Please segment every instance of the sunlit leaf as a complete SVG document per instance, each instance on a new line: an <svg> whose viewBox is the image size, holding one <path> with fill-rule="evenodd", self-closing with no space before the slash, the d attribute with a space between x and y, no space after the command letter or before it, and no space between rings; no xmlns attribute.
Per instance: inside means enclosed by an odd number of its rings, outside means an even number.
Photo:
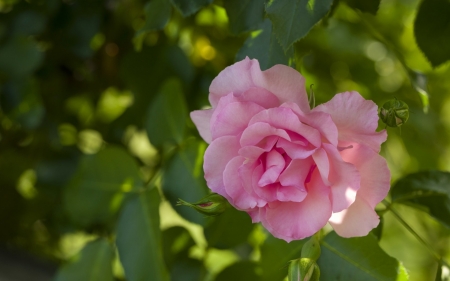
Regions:
<svg viewBox="0 0 450 281"><path fill-rule="evenodd" d="M321 273L321 280L342 280L389 281L408 281L408 276L403 266L396 260L385 253L379 246L376 237L370 234L366 237L348 238L343 238L339 236L334 232L330 232L321 242L322 253L318 261Z"/></svg>
<svg viewBox="0 0 450 281"><path fill-rule="evenodd" d="M112 268L112 262L114 254L114 251L110 243L105 239L100 239L93 242L88 243L79 254L79 256L75 257L73 261L61 267L58 272L55 278L55 281L77 281L81 280L88 281L97 281L99 280L110 281L114 280Z"/></svg>
<svg viewBox="0 0 450 281"><path fill-rule="evenodd" d="M411 174L401 179L394 184L391 190L392 198L393 202L412 204L427 210L434 217L450 228L450 173L442 171L430 170L432 171L423 171Z"/></svg>
<svg viewBox="0 0 450 281"><path fill-rule="evenodd" d="M273 24L275 33L284 49L287 50L293 43L306 36L313 26L325 16L330 8L333 1L329 0L318 1L314 0L272 0L266 8L266 11Z"/></svg>
<svg viewBox="0 0 450 281"><path fill-rule="evenodd" d="M428 80L426 75L422 73L417 71L409 70L408 72L412 85L419 94L419 96L422 102L423 110L426 114L428 112L429 106L429 97L427 83L428 85Z"/></svg>
<svg viewBox="0 0 450 281"><path fill-rule="evenodd" d="M125 204L121 212L117 228L117 237L116 242L118 249L121 262L124 268L127 280L132 281L169 281L168 274L165 267L162 251L161 242L161 236L159 216L160 197L157 188L152 188L135 194L131 194Z"/></svg>
<svg viewBox="0 0 450 281"><path fill-rule="evenodd" d="M288 243L283 240L276 238L271 235L264 241L264 243L261 248L261 257L262 279L264 281L280 281L284 279L288 273L289 261L295 259L300 258L302 248L307 239L303 240L293 241Z"/></svg>
<svg viewBox="0 0 450 281"><path fill-rule="evenodd" d="M289 65L294 56L294 52L293 48L289 48L286 54L272 31L272 24L268 18L260 26L261 30L256 31L248 37L243 46L237 54L236 61L239 61L243 59L247 56L252 59L258 59L261 69L265 70L277 64Z"/></svg>
<svg viewBox="0 0 450 281"><path fill-rule="evenodd" d="M211 3L213 1L211 0L170 0L177 10L181 12L181 14L185 17L190 15L196 12L201 8Z"/></svg>
<svg viewBox="0 0 450 281"><path fill-rule="evenodd" d="M124 150L118 147L111 146L94 155L85 155L80 159L77 170L72 178L64 190L64 206L72 220L83 226L90 226L98 224L107 224L111 223L121 205L124 196L124 192L135 190L142 186L142 181L140 177L138 168L133 158Z"/></svg>
<svg viewBox="0 0 450 281"><path fill-rule="evenodd" d="M146 128L149 138L153 145L160 147L166 142L170 142L179 144L183 140L187 117L187 108L184 96L183 97L181 82L177 79L169 79L163 84L154 100L148 110L146 118Z"/></svg>
<svg viewBox="0 0 450 281"><path fill-rule="evenodd" d="M150 0L145 6L144 10L146 19L144 26L137 32L139 33L162 29L168 22L170 18L172 9L169 0Z"/></svg>
<svg viewBox="0 0 450 281"><path fill-rule="evenodd" d="M343 0L344 3L355 9L357 9L363 12L367 12L375 15L377 13L381 0L367 0L363 1L355 0Z"/></svg>
<svg viewBox="0 0 450 281"><path fill-rule="evenodd" d="M230 29L232 33L237 34L248 31L256 29L261 22L263 21L264 17L264 0L228 0L223 3L229 19Z"/></svg>
<svg viewBox="0 0 450 281"><path fill-rule="evenodd" d="M416 38L417 44L434 67L436 67L450 59L450 39L450 23L449 19L450 11L450 1L446 0L424 0L421 4L418 11L414 25L414 31Z"/></svg>
<svg viewBox="0 0 450 281"><path fill-rule="evenodd" d="M229 280L238 281L257 281L261 280L261 276L257 274L257 263L250 261L242 261L235 263L221 271L215 279L215 281L231 281Z"/></svg>

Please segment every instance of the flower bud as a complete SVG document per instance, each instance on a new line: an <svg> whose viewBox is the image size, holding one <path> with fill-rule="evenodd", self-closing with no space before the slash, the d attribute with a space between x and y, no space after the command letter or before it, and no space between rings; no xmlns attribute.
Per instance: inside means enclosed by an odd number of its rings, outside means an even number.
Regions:
<svg viewBox="0 0 450 281"><path fill-rule="evenodd" d="M398 127L406 123L409 117L409 109L408 105L404 102L396 99L394 99L387 102L380 108L379 115L380 119L388 126L393 127Z"/></svg>
<svg viewBox="0 0 450 281"><path fill-rule="evenodd" d="M208 216L216 216L222 213L230 206L227 200L222 196L216 193L212 193L203 198L197 202L193 203L189 203L181 199L177 202L177 206L182 206L180 205L188 206L195 209L199 212Z"/></svg>
<svg viewBox="0 0 450 281"><path fill-rule="evenodd" d="M297 259L290 262L288 273L288 281L318 281L320 276L320 270L318 266L314 260L306 258L300 258L302 259Z"/></svg>
<svg viewBox="0 0 450 281"><path fill-rule="evenodd" d="M316 235L313 235L303 246L301 252L301 257L310 259L314 261L317 261L320 256L321 252L320 244L319 240Z"/></svg>

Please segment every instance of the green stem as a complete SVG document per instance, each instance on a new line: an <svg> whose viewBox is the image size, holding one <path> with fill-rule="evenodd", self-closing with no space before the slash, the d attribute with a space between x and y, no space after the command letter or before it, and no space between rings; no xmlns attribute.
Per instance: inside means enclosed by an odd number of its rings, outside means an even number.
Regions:
<svg viewBox="0 0 450 281"><path fill-rule="evenodd" d="M387 201L388 200L383 200L382 203L386 206L386 210L388 210L392 212L392 213L401 224L419 241L429 252L437 261L450 268L449 264L437 253L436 253L430 245L412 228L399 214L399 213L392 208L392 204Z"/></svg>

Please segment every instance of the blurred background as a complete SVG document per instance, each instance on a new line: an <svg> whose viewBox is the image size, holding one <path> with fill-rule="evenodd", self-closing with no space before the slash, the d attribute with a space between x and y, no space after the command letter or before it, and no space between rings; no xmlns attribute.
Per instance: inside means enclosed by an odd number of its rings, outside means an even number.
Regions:
<svg viewBox="0 0 450 281"><path fill-rule="evenodd" d="M193 203L208 193L202 173L202 158L207 145L199 136L187 113L208 106L208 89L212 80L221 70L248 55L259 58L264 69L278 62L288 64L300 71L314 91L317 104L325 102L339 92L355 90L380 105L394 97L404 101L410 106L410 120L400 128L387 128L389 136L381 152L388 162L394 181L412 172L425 169L450 170L450 63L433 68L416 45L413 28L419 0L383 0L376 16L350 7L345 1L335 1L331 12L302 39L290 49L287 58L264 60L265 53L255 48L263 40L275 40L264 36L270 34L271 24L263 19L251 29L242 32L230 23L231 18L226 8L226 1L207 1L190 16L168 6L155 11L156 1L134 0L0 0L0 281L43 280L88 280L86 276L93 276L93 267L111 269L112 274L89 280L153 280L134 276L126 278L113 241L124 231L140 231L127 225L133 219L139 220L132 207L123 207L128 195L148 183L158 186L161 203L159 208L163 256L155 258L166 265L172 280L242 280L282 280L288 271L281 263L282 273L262 274L261 267L276 262L284 248L270 248L278 242L258 225L252 225L246 213L231 211L220 217L209 219L184 207L174 207L178 197ZM434 280L438 263L388 212L384 218L380 245L389 254L404 264L413 281ZM397 208L409 224L442 255L450 258L450 230L419 210L404 206ZM116 245L136 252L141 246L137 236ZM170 20L156 27L150 18L168 13ZM110 258L110 262L95 262L99 251ZM167 138L171 121L179 128ZM289 244L290 250L296 247L296 242Z"/></svg>

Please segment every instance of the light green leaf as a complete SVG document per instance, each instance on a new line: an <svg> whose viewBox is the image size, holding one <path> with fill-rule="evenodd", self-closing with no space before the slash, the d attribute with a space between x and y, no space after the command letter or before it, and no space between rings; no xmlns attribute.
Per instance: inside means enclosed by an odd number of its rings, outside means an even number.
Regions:
<svg viewBox="0 0 450 281"><path fill-rule="evenodd" d="M306 36L313 26L325 16L330 8L333 1L329 0L315 1L317 0L274 0L266 7L266 11L273 24L275 33L285 51L288 50L291 45L298 40Z"/></svg>
<svg viewBox="0 0 450 281"><path fill-rule="evenodd" d="M408 276L403 266L395 259L386 254L379 246L376 237L370 234L366 237L348 238L343 238L339 236L334 232L330 232L321 242L322 246L322 251L321 256L318 261L321 273L321 280L353 280L376 281L408 281Z"/></svg>
<svg viewBox="0 0 450 281"><path fill-rule="evenodd" d="M118 248L120 260L124 268L127 280L132 281L165 281L169 280L165 266L162 251L159 211L160 197L157 188L151 188L136 194L131 194L122 210L118 223L116 244Z"/></svg>
<svg viewBox="0 0 450 281"><path fill-rule="evenodd" d="M450 228L450 173L441 171L432 170L430 171L423 171L411 174L401 179L394 184L391 190L392 198L393 202L415 205L425 209L435 218Z"/></svg>
<svg viewBox="0 0 450 281"><path fill-rule="evenodd" d="M290 65L294 56L294 52L293 48L289 48L286 54L272 31L272 24L268 18L260 25L260 30L256 31L248 37L243 46L237 54L236 61L243 60L247 56L253 59L253 58L258 59L261 69L265 70L277 64Z"/></svg>
<svg viewBox="0 0 450 281"><path fill-rule="evenodd" d="M140 177L138 168L133 158L123 149L115 146L111 146L94 155L86 155L82 156L79 162L77 170L72 178L64 190L64 206L70 217L76 222L82 226L87 227L99 224L111 224L123 200L124 192L135 190L142 186L142 181Z"/></svg>
<svg viewBox="0 0 450 281"><path fill-rule="evenodd" d="M137 32L137 36L138 34L154 30L159 30L165 27L168 22L170 18L172 9L169 0L151 0L146 3L144 10L146 19L144 26Z"/></svg>
<svg viewBox="0 0 450 281"><path fill-rule="evenodd" d="M155 99L151 104L148 110L146 118L146 128L149 138L153 145L160 147L166 142L173 142L178 144L182 142L185 130L187 117L187 108L184 96L183 95L181 82L177 79L167 79L161 87L158 94Z"/></svg>
<svg viewBox="0 0 450 281"><path fill-rule="evenodd" d="M105 239L98 239L98 240L88 243L73 261L67 264L62 266L56 274L55 281L96 281L100 280L105 281L110 281L114 280L112 270L112 262L114 255L114 251L109 242Z"/></svg>
<svg viewBox="0 0 450 281"><path fill-rule="evenodd" d="M381 0L367 0L363 1L355 0L343 0L346 4L355 9L357 9L363 12L367 12L372 14L375 15L378 11Z"/></svg>
<svg viewBox="0 0 450 281"><path fill-rule="evenodd" d="M438 66L450 59L450 23L449 19L450 11L450 1L446 0L424 0L421 4L418 11L414 25L414 31L417 43L420 48L434 67Z"/></svg>
<svg viewBox="0 0 450 281"><path fill-rule="evenodd" d="M300 258L302 248L307 239L295 241L288 243L283 240L276 238L270 235L264 242L261 248L261 257L262 279L264 281L280 281L284 279L288 273L289 261L295 259Z"/></svg>
<svg viewBox="0 0 450 281"><path fill-rule="evenodd" d="M230 29L233 34L238 34L256 29L261 22L263 21L264 17L264 0L228 0L223 3L229 19Z"/></svg>
<svg viewBox="0 0 450 281"><path fill-rule="evenodd" d="M181 14L185 17L190 15L196 12L201 8L211 3L214 0L171 0L172 3L177 10L181 12Z"/></svg>

